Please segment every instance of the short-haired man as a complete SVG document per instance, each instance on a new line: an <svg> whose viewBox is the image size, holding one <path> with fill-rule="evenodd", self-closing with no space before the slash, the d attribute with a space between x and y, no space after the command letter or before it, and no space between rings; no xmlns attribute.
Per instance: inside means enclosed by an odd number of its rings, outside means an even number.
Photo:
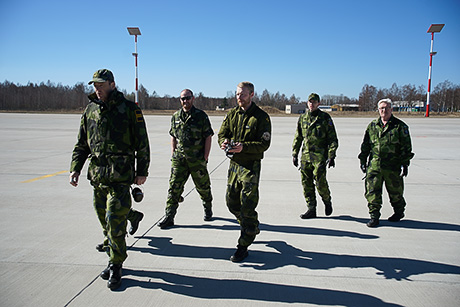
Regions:
<svg viewBox="0 0 460 307"><path fill-rule="evenodd" d="M300 166L301 180L307 205L307 212L299 216L303 219L317 218L316 205L317 207L315 186L325 206L325 213L327 217L333 212L331 195L326 177L326 166L331 167L335 166L336 153L338 146L338 140L333 121L330 115L324 112L319 109L320 101L319 95L315 93L311 93L308 98L308 111L299 117L292 148L293 163L295 167L298 167L298 155L302 146L302 152Z"/></svg>
<svg viewBox="0 0 460 307"><path fill-rule="evenodd" d="M260 232L258 216L256 209L259 199L259 187L261 163L265 151L269 148L271 141L271 123L269 115L255 104L252 100L254 96L254 85L249 82L242 82L237 85L236 95L238 106L229 111L223 122L218 135L218 142L222 150L226 151L231 158L228 175L226 198L227 207L239 222L241 231L236 251L230 260L234 262L240 262L248 256L248 246L252 244L256 236Z"/></svg>
<svg viewBox="0 0 460 307"><path fill-rule="evenodd" d="M394 213L394 214L387 219L392 222L398 222L403 218L406 204L403 194L404 188L403 177L408 176L408 169L410 162L414 155L412 151L411 139L408 126L402 121L392 115L392 103L390 99L382 99L378 103L379 118L372 121L366 129L361 147L361 151L358 156L362 172L366 174L365 185L365 194L368 204L370 220L367 224L368 227L375 227L379 225L380 211L382 204L382 198L383 182L385 184Z"/></svg>
<svg viewBox="0 0 460 307"><path fill-rule="evenodd" d="M133 102L126 99L122 93L117 90L112 71L105 69L100 69L93 74L93 79L88 83L94 85L95 92L89 96L90 101L82 115L78 139L73 151L70 172L70 184L77 187L80 173L87 158L91 159L88 168L88 178L93 188L93 203L105 237L103 248L109 256L109 264L100 274L101 278L108 281L107 286L112 290L117 288L121 285L122 265L127 257L127 251L125 238L126 234L127 220L131 221L131 235L136 231L143 214L131 209L132 204L130 190L132 184L142 185L147 179L150 160L150 152L147 131L143 115L139 107Z"/></svg>
<svg viewBox="0 0 460 307"><path fill-rule="evenodd" d="M214 133L209 118L205 112L196 108L193 104L195 99L193 93L190 89L184 89L180 95L181 108L173 114L169 133L171 136L171 171L169 183L168 197L166 202L165 217L158 225L162 230L173 226L175 217L184 188L186 182L191 175L197 191L201 197L204 209L204 221L212 221L212 199L210 178L207 170L207 166L211 145L211 140Z"/></svg>

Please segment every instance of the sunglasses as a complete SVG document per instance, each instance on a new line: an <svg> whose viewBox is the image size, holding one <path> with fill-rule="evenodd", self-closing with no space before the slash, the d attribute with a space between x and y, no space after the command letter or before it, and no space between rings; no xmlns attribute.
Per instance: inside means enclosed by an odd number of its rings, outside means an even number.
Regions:
<svg viewBox="0 0 460 307"><path fill-rule="evenodd" d="M181 102L182 101L190 100L194 97L192 96L183 96L185 97L180 97Z"/></svg>

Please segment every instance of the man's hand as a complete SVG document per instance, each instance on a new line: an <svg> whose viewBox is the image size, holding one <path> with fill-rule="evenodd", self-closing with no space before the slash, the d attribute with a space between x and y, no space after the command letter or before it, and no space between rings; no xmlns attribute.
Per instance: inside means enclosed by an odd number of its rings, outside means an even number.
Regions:
<svg viewBox="0 0 460 307"><path fill-rule="evenodd" d="M406 165L402 166L401 178L402 177L407 177L408 173L408 167L409 166Z"/></svg>
<svg viewBox="0 0 460 307"><path fill-rule="evenodd" d="M361 163L360 168L363 173L366 173L367 169L367 166L364 164L362 164Z"/></svg>
<svg viewBox="0 0 460 307"><path fill-rule="evenodd" d="M147 176L136 176L134 180L134 184L139 185L141 185L145 183L147 179Z"/></svg>
<svg viewBox="0 0 460 307"><path fill-rule="evenodd" d="M72 186L77 187L78 185L78 184L80 173L75 171L70 174L70 183Z"/></svg>
<svg viewBox="0 0 460 307"><path fill-rule="evenodd" d="M331 158L330 160L329 158L328 164L328 168L333 167L335 167L335 158Z"/></svg>
<svg viewBox="0 0 460 307"><path fill-rule="evenodd" d="M292 160L294 166L297 167L298 167L298 157L293 157Z"/></svg>

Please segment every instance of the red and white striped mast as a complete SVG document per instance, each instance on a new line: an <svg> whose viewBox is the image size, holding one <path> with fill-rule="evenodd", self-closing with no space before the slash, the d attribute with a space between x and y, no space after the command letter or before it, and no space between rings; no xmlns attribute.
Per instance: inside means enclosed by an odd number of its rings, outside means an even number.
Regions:
<svg viewBox="0 0 460 307"><path fill-rule="evenodd" d="M141 35L140 29L137 27L128 27L127 29L130 35L134 35L135 37L135 52L131 54L135 57L135 103L138 104L138 61L137 42L137 36L140 35Z"/></svg>
<svg viewBox="0 0 460 307"><path fill-rule="evenodd" d="M429 28L427 32L427 33L431 33L431 39L430 58L429 71L428 80L427 99L426 108L426 112L425 117L429 117L430 101L430 93L431 83L432 63L432 57L438 52L433 52L434 33L439 32L441 31L445 24L432 24Z"/></svg>

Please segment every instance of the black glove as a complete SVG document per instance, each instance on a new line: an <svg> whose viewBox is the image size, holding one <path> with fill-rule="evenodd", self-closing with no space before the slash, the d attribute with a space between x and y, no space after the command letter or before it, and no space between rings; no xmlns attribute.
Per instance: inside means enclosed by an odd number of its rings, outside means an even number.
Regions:
<svg viewBox="0 0 460 307"><path fill-rule="evenodd" d="M294 166L297 167L298 167L298 157L293 157L292 161Z"/></svg>
<svg viewBox="0 0 460 307"><path fill-rule="evenodd" d="M331 158L330 160L329 158L328 164L328 168L333 167L335 167L335 158Z"/></svg>
<svg viewBox="0 0 460 307"><path fill-rule="evenodd" d="M366 164L362 164L361 163L360 168L363 173L366 173L367 169L367 168Z"/></svg>
<svg viewBox="0 0 460 307"><path fill-rule="evenodd" d="M402 166L401 178L402 177L407 177L408 173L408 167L409 166L406 165Z"/></svg>

